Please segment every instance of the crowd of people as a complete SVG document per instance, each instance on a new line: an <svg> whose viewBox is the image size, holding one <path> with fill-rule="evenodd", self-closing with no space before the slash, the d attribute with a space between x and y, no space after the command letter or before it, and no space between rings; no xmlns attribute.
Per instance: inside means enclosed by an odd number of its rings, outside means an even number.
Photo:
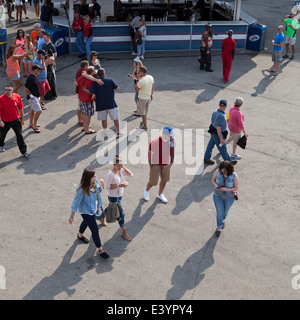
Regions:
<svg viewBox="0 0 300 320"><path fill-rule="evenodd" d="M57 99L55 67L56 49L51 40L51 35L43 29L49 27L46 12L41 10L41 24L36 24L30 35L22 29L18 30L11 45L7 48L5 57L7 77L13 81L13 85L9 84L5 85L5 93L0 96L0 153L5 151L4 145L7 132L12 128L15 132L19 149L22 155L27 158L31 155L22 135L22 123L24 116L23 103L18 91L22 85L22 74L26 79L24 89L30 106L29 125L36 134L41 132L38 120L45 107L44 99ZM75 92L78 96L77 118L78 124L85 134L93 134L97 131L91 128L91 118L97 111L97 119L101 122L104 135L107 135L108 115L116 127L116 138L122 136L118 106L115 99L115 92L119 87L115 80L107 76L105 69L102 67L96 51L91 51L93 36L89 14L83 20L80 16L80 12L76 12L71 30L76 32L76 42L81 58L89 60L82 60L75 76ZM243 134L248 138L244 125L244 116L240 110L245 101L239 96L230 109L226 119L227 100L220 100L218 108L213 112L209 129L210 137L204 156L204 165L211 165L215 163L211 158L213 149L216 145L223 159L210 181L214 187L213 200L216 208L217 226L215 234L218 238L225 226L225 220L232 205L238 198L237 192L239 179L233 168L242 157L236 152L238 143ZM132 177L133 173L123 165L121 158L116 154L113 163L113 168L107 173L106 182L97 179L95 170L85 169L71 207L70 224L74 221L75 212L79 211L83 219L77 237L85 243L90 242L83 235L87 227L91 230L93 240L102 258L106 259L110 256L103 250L96 221L96 217L103 226L108 226L104 218L111 212L113 205L119 212L118 222L125 240L132 240L125 227L125 213L122 202L123 193L128 186L127 177ZM133 73L128 75L134 82L136 109L132 113L142 119L137 129L148 131L147 117L154 94L154 80L141 60L145 58L146 24L136 11L131 24L133 54L138 56L133 60ZM164 194L165 187L170 178L171 167L174 161L175 145L173 128L165 125L160 136L150 142L148 151L149 177L144 190L144 200L149 201L150 189L159 184L157 198L166 205L168 201ZM202 38L199 61L201 70L211 71L212 24L207 24ZM236 46L235 42L232 38L233 31L229 29L227 38L222 41L223 81L227 83ZM274 68L270 72L278 73L284 40L284 26L279 26L274 42ZM295 32L289 34L289 43L286 43L287 56L290 43L292 47L292 60L295 55ZM104 210L101 195L103 188L107 189L109 206ZM284 22L295 31L297 27L293 21L294 17L285 17ZM229 157L227 145L233 141L232 153Z"/></svg>

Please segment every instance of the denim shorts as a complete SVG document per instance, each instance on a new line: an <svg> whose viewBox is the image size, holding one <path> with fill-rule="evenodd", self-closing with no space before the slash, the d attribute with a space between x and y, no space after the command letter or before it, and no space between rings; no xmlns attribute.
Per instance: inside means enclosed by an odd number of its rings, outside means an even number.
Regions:
<svg viewBox="0 0 300 320"><path fill-rule="evenodd" d="M12 80L19 80L21 78L20 73L16 73L18 74L13 78L10 79Z"/></svg>

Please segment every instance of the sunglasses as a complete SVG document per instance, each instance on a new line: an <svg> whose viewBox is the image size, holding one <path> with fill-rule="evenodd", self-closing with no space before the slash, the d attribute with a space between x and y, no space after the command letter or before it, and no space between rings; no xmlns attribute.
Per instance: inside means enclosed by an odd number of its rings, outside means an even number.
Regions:
<svg viewBox="0 0 300 320"><path fill-rule="evenodd" d="M11 89L5 89L5 91L10 92L13 90Z"/></svg>

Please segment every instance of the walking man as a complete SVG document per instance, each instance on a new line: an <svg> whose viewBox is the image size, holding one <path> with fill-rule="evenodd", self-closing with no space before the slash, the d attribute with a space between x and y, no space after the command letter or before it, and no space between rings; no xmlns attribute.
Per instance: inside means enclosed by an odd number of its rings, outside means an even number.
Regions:
<svg viewBox="0 0 300 320"><path fill-rule="evenodd" d="M235 40L232 39L233 32L232 30L228 30L227 35L228 33L228 37L223 40L222 45L222 52L223 72L223 79L226 84L229 80L229 76L231 69L232 61L233 61L236 48L236 44Z"/></svg>
<svg viewBox="0 0 300 320"><path fill-rule="evenodd" d="M0 96L0 152L5 152L4 143L7 134L11 127L15 133L17 139L17 143L20 151L23 156L27 158L31 155L27 150L27 146L24 140L22 133L22 125L20 119L23 119L24 116L23 105L21 98L17 93L13 93L13 85L9 84L5 86L5 94Z"/></svg>
<svg viewBox="0 0 300 320"><path fill-rule="evenodd" d="M144 66L139 69L138 74L140 80L137 80L136 85L135 83L135 88L138 92L137 113L135 114L143 116L142 117L142 121L137 129L141 129L147 131L147 116L149 109L150 102L153 100L154 84L154 79L151 75L147 75L147 68Z"/></svg>
<svg viewBox="0 0 300 320"><path fill-rule="evenodd" d="M40 91L39 82L37 78L37 76L42 68L35 64L32 66L32 70L26 81L24 89L27 95L27 99L29 100L30 106L31 108L29 116L30 116L30 121L29 126L33 129L35 133L40 133L39 124L38 126L37 122L42 112L42 109L40 103Z"/></svg>
<svg viewBox="0 0 300 320"><path fill-rule="evenodd" d="M152 187L157 185L160 177L159 191L157 197L160 200L164 203L168 202L163 193L165 187L167 183L170 179L170 169L174 161L174 140L173 138L175 135L172 128L168 126L163 128L162 135L150 142L149 146L148 157L148 161L150 168L150 173L149 180L145 189L144 190L144 200L147 201L149 200L149 192Z"/></svg>
<svg viewBox="0 0 300 320"><path fill-rule="evenodd" d="M97 116L98 120L102 121L102 126L104 130L104 133L106 133L107 127L107 116L109 115L110 119L114 122L117 130L116 136L118 137L121 135L120 130L119 112L118 107L115 100L115 90L119 90L119 87L114 80L106 76L105 70L101 67L98 71L98 76L102 81L104 85L100 85L95 81L89 90L90 93L96 94L96 106Z"/></svg>
<svg viewBox="0 0 300 320"><path fill-rule="evenodd" d="M288 58L289 56L289 45L291 45L292 49L292 57L291 55L290 59L294 59L295 57L295 51L296 37L296 33L299 28L299 22L297 18L297 14L296 13L292 13L290 17L290 15L285 16L282 20L286 25L285 39L286 51L285 56L284 54L283 58Z"/></svg>
<svg viewBox="0 0 300 320"><path fill-rule="evenodd" d="M211 124L209 132L212 135L207 146L204 157L204 164L211 165L215 163L215 162L211 160L212 152L215 145L216 145L224 161L226 160L231 162L234 166L237 162L236 160L232 161L229 156L226 146L225 141L228 133L226 129L227 127L227 123L225 115L225 111L227 107L227 101L222 99L219 103L219 108L213 112L211 119Z"/></svg>
<svg viewBox="0 0 300 320"><path fill-rule="evenodd" d="M200 59L200 70L204 70L204 69L208 72L214 72L211 68L211 51L210 49L213 43L212 38L213 37L212 30L212 25L209 23L206 24L206 29L202 35L200 53L201 58Z"/></svg>
<svg viewBox="0 0 300 320"><path fill-rule="evenodd" d="M280 66L282 61L282 54L285 37L283 33L284 27L281 25L279 25L277 29L278 32L273 41L272 39L273 49L272 60L274 63L274 64L273 68L269 69L269 72L273 72L276 77L279 73Z"/></svg>

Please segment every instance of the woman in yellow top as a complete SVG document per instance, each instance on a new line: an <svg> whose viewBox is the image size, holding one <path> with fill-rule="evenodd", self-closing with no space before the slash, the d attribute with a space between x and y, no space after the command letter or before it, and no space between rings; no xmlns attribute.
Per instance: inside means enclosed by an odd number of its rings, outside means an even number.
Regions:
<svg viewBox="0 0 300 320"><path fill-rule="evenodd" d="M24 42L25 46L25 50L26 50L28 54L23 58L23 62L25 66L25 71L24 75L28 76L27 77L31 74L31 70L33 62L34 57L33 55L34 51L34 47L30 35L27 34L25 37L25 41Z"/></svg>
<svg viewBox="0 0 300 320"><path fill-rule="evenodd" d="M20 71L19 60L23 59L28 54L26 51L22 54L20 55L16 55L16 50L18 50L19 49L14 46L10 46L7 50L6 55L6 66L7 64L6 71L7 75L10 79L14 81L14 87L13 92L18 94L18 90L22 85L21 77L20 75Z"/></svg>

